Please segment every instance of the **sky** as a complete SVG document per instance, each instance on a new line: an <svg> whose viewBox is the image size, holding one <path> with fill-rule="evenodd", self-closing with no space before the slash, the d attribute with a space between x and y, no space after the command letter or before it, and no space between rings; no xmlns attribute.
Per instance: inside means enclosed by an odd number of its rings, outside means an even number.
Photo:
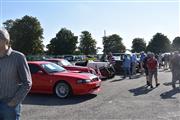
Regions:
<svg viewBox="0 0 180 120"><path fill-rule="evenodd" d="M80 38L81 32L85 30L89 31L94 39L97 41L97 47L103 48L102 42L102 38L104 35L104 31L106 31L106 37L113 34L117 34L123 39L122 41L126 48L131 49L132 43L133 38L142 38L148 43L157 32L163 33L165 35L172 41L175 37L180 36L180 0L0 0L0 23L2 27L2 23L9 19L19 19L26 15L35 17L39 20L44 31L43 38L44 36L43 43L45 45L49 44L50 40L56 36L60 29L65 27L73 32L77 36Z"/></svg>

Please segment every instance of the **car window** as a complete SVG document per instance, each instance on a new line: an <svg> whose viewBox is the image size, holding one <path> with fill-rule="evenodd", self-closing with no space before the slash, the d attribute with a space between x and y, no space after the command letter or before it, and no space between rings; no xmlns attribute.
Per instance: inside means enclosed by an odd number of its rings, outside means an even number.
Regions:
<svg viewBox="0 0 180 120"><path fill-rule="evenodd" d="M65 60L61 60L61 64L64 66L72 66L72 65L69 61Z"/></svg>
<svg viewBox="0 0 180 120"><path fill-rule="evenodd" d="M34 74L41 70L39 66L32 64L28 64L30 69L31 74Z"/></svg>
<svg viewBox="0 0 180 120"><path fill-rule="evenodd" d="M114 53L113 55L115 60L119 61L123 61L125 57L126 54L128 58L130 58L130 54L119 53L118 55L118 53Z"/></svg>
<svg viewBox="0 0 180 120"><path fill-rule="evenodd" d="M55 64L56 63L43 63L45 64L41 64L42 68L47 72L49 73L62 72L66 70L64 68L60 66Z"/></svg>

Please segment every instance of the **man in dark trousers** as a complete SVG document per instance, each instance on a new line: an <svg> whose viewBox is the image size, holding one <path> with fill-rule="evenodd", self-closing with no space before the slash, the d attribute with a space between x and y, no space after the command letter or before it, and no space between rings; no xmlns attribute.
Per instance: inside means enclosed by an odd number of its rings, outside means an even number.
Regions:
<svg viewBox="0 0 180 120"><path fill-rule="evenodd" d="M31 87L32 83L31 75L29 69L25 56L21 53L14 50L10 47L10 38L9 34L6 29L2 29L4 28L0 29L0 120L19 120L20 118L21 103L29 91Z"/></svg>
<svg viewBox="0 0 180 120"><path fill-rule="evenodd" d="M147 65L149 77L149 83L151 87L152 88L153 88L152 81L153 76L154 76L156 84L156 87L160 85L158 82L158 62L156 58L155 57L154 53L152 53L149 55L150 57L147 61Z"/></svg>

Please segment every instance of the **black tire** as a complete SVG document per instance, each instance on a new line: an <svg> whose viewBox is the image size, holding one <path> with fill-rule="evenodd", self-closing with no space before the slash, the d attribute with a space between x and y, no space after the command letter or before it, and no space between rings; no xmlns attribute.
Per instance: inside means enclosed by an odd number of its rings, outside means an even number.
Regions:
<svg viewBox="0 0 180 120"><path fill-rule="evenodd" d="M60 82L58 83L57 83L54 89L54 91L57 97L62 98L60 99L66 98L70 96L72 92L72 90L69 84L65 82Z"/></svg>

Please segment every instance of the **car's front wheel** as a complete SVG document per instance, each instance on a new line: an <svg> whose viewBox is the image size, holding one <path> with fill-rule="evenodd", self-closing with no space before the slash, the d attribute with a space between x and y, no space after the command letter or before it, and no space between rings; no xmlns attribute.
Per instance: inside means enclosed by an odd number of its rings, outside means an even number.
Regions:
<svg viewBox="0 0 180 120"><path fill-rule="evenodd" d="M66 97L70 96L71 92L71 88L67 83L63 82L60 82L56 84L55 89L55 95L56 93L57 97L62 98L68 98Z"/></svg>

